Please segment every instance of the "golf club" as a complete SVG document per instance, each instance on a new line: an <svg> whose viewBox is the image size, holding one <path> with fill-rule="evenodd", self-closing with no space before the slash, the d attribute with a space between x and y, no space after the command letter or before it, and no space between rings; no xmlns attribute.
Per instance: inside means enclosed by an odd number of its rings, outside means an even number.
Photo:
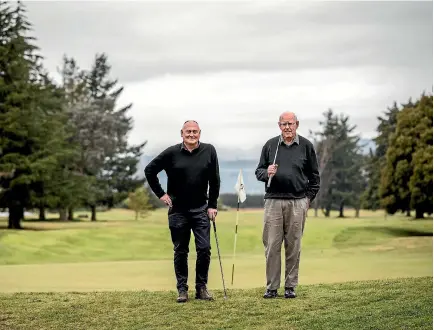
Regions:
<svg viewBox="0 0 434 330"><path fill-rule="evenodd" d="M221 260L219 245L218 240L216 228L215 220L214 216L211 216L210 220L212 221L213 225L214 232L215 236L217 249L218 253L219 260L221 272L223 285L224 291L224 299L227 299L226 289L224 280L223 271Z"/></svg>
<svg viewBox="0 0 434 330"><path fill-rule="evenodd" d="M275 165L278 151L279 146L281 142L281 136L279 136L278 143L276 149L275 155L274 158L273 165ZM272 177L274 176L272 175L271 175L268 180L267 187L268 189L270 186Z"/></svg>

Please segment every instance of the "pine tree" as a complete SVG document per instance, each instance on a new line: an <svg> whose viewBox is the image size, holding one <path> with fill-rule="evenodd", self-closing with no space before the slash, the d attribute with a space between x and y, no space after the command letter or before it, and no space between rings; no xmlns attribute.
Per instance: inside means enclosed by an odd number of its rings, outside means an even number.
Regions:
<svg viewBox="0 0 434 330"><path fill-rule="evenodd" d="M110 208L114 207L121 202L127 197L129 192L134 191L139 187L143 186L146 180L136 176L137 173L138 161L142 153L142 149L145 144L137 146L127 146L123 152L115 155L107 160L104 165L103 175L102 178L109 188L106 194L100 202Z"/></svg>
<svg viewBox="0 0 434 330"><path fill-rule="evenodd" d="M92 215L91 220L96 220L96 205L112 205L124 199L128 192L143 184L143 180L134 178L142 148L146 143L136 146L128 146L127 137L133 125L132 120L127 114L132 104L117 109L117 102L123 90L123 86L118 86L117 80L110 79L110 68L106 54L97 54L93 65L89 71L80 70L74 60L65 57L62 73L64 87L69 97L69 106L70 122L74 127L75 134L73 140L80 145L80 156L77 161L77 166L84 175L91 176L94 180L89 182L86 204L91 207Z"/></svg>
<svg viewBox="0 0 434 330"><path fill-rule="evenodd" d="M338 206L339 212L339 217L344 217L344 209L345 205L355 207L357 211L360 207L360 199L364 186L364 178L362 173L363 165L363 156L361 152L360 137L354 133L357 125L349 126L349 117L341 114L339 118L339 125L336 138L339 143L339 147L334 150L333 157L333 165L336 169L336 175L332 185L332 198Z"/></svg>
<svg viewBox="0 0 434 330"><path fill-rule="evenodd" d="M362 201L363 199L363 207L367 209L376 210L380 208L380 194L379 190L381 177L381 169L384 168L386 160L386 154L389 144L389 137L395 132L397 121L397 116L400 110L399 109L396 102L394 102L393 106L386 111L383 116L377 117L379 123L377 127L378 136L374 140L376 144L375 152L371 152L367 160L367 166L366 166L368 181L367 187L363 194ZM409 106L411 103L411 99L408 104Z"/></svg>
<svg viewBox="0 0 434 330"><path fill-rule="evenodd" d="M58 91L48 78L41 64L41 57L37 54L38 49L33 43L34 39L28 36L31 30L31 25L26 19L24 6L19 2L14 9L5 2L0 2L0 9L0 172L5 174L0 177L0 205L9 208L9 228L16 229L21 228L21 221L24 217L24 209L40 202L38 194L41 183L47 180L52 172L56 167L61 154L64 141L63 116L59 99Z"/></svg>
<svg viewBox="0 0 434 330"><path fill-rule="evenodd" d="M313 206L315 211L315 216L317 216L318 209L321 209L326 217L329 217L332 209L332 204L333 202L331 198L332 192L332 184L336 176L336 166L333 166L333 156L336 150L340 148L340 143L337 139L338 123L338 118L330 108L324 114L323 112L324 120L319 123L322 128L320 131L316 132L309 131L316 150L319 166L319 171L321 183L320 190L315 198Z"/></svg>
<svg viewBox="0 0 434 330"><path fill-rule="evenodd" d="M415 153L413 154L412 163L413 172L409 184L411 192L411 199L410 203L412 208L416 211L416 218L423 218L424 213L431 215L433 211L433 96L425 96L423 95L415 110L415 114L418 118L418 122L415 128L417 141Z"/></svg>
<svg viewBox="0 0 434 330"><path fill-rule="evenodd" d="M369 155L365 159L365 166L367 181L367 185L362 195L362 201L361 206L363 209L367 209L375 211L380 208L379 189L381 174L381 170L379 165L379 161L371 147L369 150Z"/></svg>
<svg viewBox="0 0 434 330"><path fill-rule="evenodd" d="M422 95L421 99L412 107L407 106L400 112L397 118L397 126L395 132L391 135L390 144L386 156L386 165L382 171L382 178L380 188L382 202L388 213L393 214L400 210L404 212L412 209L416 209L416 218L422 218L425 213L432 214L432 137L433 131L432 127L433 123L432 116L432 96L428 96Z"/></svg>
<svg viewBox="0 0 434 330"><path fill-rule="evenodd" d="M365 185L365 180L363 174L363 157L361 153L361 148L359 144L360 138L353 133L357 126L349 127L349 117L342 115L335 115L330 108L324 115L324 121L321 121L322 130L315 133L310 132L315 136L314 141L319 161L319 168L321 180L321 187L317 197L314 203L315 210L321 208L325 216L329 218L331 210L336 208L340 211L339 216L344 217L344 205L350 205L355 207L357 211L360 207L360 197Z"/></svg>

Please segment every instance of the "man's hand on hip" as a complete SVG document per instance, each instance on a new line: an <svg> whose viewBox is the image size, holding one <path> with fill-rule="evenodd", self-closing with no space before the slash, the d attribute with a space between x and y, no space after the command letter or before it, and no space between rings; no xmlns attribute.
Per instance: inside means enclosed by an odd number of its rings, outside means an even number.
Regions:
<svg viewBox="0 0 434 330"><path fill-rule="evenodd" d="M164 202L167 206L172 207L172 201L169 195L167 194L164 195L159 199Z"/></svg>
<svg viewBox="0 0 434 330"><path fill-rule="evenodd" d="M209 208L207 211L208 214L208 218L213 221L213 219L214 221L217 215L217 209Z"/></svg>

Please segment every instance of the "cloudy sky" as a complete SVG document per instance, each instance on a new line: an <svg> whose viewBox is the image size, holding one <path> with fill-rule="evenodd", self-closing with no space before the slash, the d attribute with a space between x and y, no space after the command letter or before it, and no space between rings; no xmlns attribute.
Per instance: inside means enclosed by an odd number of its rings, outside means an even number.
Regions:
<svg viewBox="0 0 434 330"><path fill-rule="evenodd" d="M293 2L264 1L156 1L130 2L48 1L44 2L24 1L47 67L54 75L63 55L73 56L82 68L89 68L96 53L107 52L112 68L112 73L126 89L120 103L134 103L130 115L134 118L135 126L129 138L132 144L148 140L145 154L153 154L180 141L179 130L185 120L194 119L200 122L203 141L212 143L225 154L230 150L241 149L245 152L258 151L267 139L278 134L277 120L280 113L288 110L296 112L300 121L300 134L307 136L310 129L316 130L323 112L330 108L349 115L363 137L373 137L377 123L376 117L396 100L403 103L410 97L417 98L423 91L432 92L433 78L433 2ZM243 155L239 150L233 157Z"/></svg>

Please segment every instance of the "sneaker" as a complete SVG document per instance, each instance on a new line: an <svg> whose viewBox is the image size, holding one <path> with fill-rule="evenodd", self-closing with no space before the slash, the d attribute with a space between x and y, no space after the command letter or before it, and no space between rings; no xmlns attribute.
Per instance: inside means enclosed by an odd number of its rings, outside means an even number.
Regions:
<svg viewBox="0 0 434 330"><path fill-rule="evenodd" d="M284 297L287 298L296 298L296 294L295 293L294 288L290 287L289 288L285 288L285 290Z"/></svg>
<svg viewBox="0 0 434 330"><path fill-rule="evenodd" d="M208 291L206 287L202 287L196 290L196 299L205 300L213 300L213 298Z"/></svg>
<svg viewBox="0 0 434 330"><path fill-rule="evenodd" d="M177 299L178 304L179 303L182 303L187 302L188 298L188 294L187 290L183 289L180 289L179 292Z"/></svg>
<svg viewBox="0 0 434 330"><path fill-rule="evenodd" d="M267 289L263 296L263 298L276 298L278 296L277 291L278 290L271 290Z"/></svg>

